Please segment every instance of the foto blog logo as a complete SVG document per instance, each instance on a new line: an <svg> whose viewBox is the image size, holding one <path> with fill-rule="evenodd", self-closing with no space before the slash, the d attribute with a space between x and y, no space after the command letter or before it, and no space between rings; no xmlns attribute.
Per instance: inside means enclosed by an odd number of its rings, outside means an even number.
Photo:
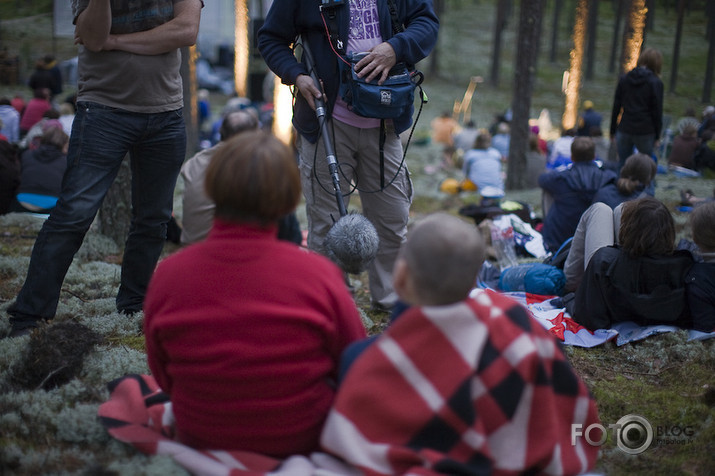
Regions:
<svg viewBox="0 0 715 476"><path fill-rule="evenodd" d="M575 445L577 437L583 437L587 443L593 446L601 446L608 440L608 430L611 430L618 448L622 451L628 454L635 455L642 453L648 449L653 441L654 434L652 425L645 417L634 414L630 414L622 417L614 424L610 424L606 427L600 424L592 424L585 428L580 424L572 424L571 439L572 445Z"/></svg>

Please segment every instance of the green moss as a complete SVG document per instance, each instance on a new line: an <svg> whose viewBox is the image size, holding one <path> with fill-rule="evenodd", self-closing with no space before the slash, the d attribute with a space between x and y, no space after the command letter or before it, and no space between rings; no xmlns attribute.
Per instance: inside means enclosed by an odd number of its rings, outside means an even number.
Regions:
<svg viewBox="0 0 715 476"><path fill-rule="evenodd" d="M146 352L145 339L143 335L138 335L136 336L120 336L107 339L108 343L114 346L119 346L124 347L142 352Z"/></svg>

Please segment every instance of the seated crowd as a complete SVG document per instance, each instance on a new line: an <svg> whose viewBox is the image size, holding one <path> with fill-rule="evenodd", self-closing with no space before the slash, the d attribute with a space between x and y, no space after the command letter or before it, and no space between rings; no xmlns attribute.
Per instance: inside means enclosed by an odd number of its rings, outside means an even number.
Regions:
<svg viewBox="0 0 715 476"><path fill-rule="evenodd" d="M185 183L183 248L159 263L150 282L143 310L147 358L153 377L171 399L177 440L193 448L249 451L279 459L323 450L366 474L581 474L593 469L599 447L571 437L574 424L584 428L600 423L596 402L555 339L517 302L493 290L475 289L487 248L478 228L446 213L431 214L412 225L401 247L392 277L399 300L386 331L368 338L343 272L326 258L294 245L301 240L294 213L302 192L294 150L258 127L259 121L247 111L235 111L223 117L220 143L186 161L181 173ZM708 332L715 329L715 199L695 205L689 221L697 254L675 248L675 221L666 206L652 196L656 167L650 156L636 153L628 158L618 173L598 165L592 137L563 134L570 165L537 176L545 197L543 235L546 248L554 252L571 239L564 270L567 282L563 302L575 321L594 331L628 319L642 325L664 323ZM40 131L21 154L10 211L49 212L61 182L68 138L59 119L48 116L38 120ZM493 147L490 133L476 130L475 146L464 154L464 173L481 189L492 188L503 196L502 153ZM43 164L54 183L38 183L28 174ZM531 147L542 170L546 160L535 137Z"/></svg>
<svg viewBox="0 0 715 476"><path fill-rule="evenodd" d="M599 421L595 401L564 355L557 341L519 304L497 292L475 288L485 256L485 244L478 228L446 213L430 214L411 226L392 274L398 298L388 329L367 339L356 307L339 269L326 259L277 238L278 220L295 210L300 188L293 151L269 134L250 126L243 132L223 136L202 173L206 196L213 209L209 235L162 261L152 279L144 308L148 360L155 379L171 397L178 440L192 447L251 451L278 458L323 451L367 474L513 474L527 471L578 474L593 468L599 447L571 441L571 425L588 426ZM628 158L618 176L593 165L594 148L590 138L576 137L572 143L573 166L566 170L546 172L541 184L560 183L550 215L564 208L558 199L568 195L582 207L573 213L573 229L551 243L573 238L565 269L571 293L564 299L575 320L590 329L603 328L628 318L642 324L670 323L707 331L715 331L714 303L715 200L695 207L691 216L692 236L701 254L675 249L675 226L669 210L647 192L655 176L655 162L641 153Z"/></svg>
<svg viewBox="0 0 715 476"><path fill-rule="evenodd" d="M37 88L32 99L25 104L19 96L11 100L7 97L0 97L0 181L3 185L0 189L0 215L10 212L29 212L47 214L55 206L67 164L67 152L72 121L74 117L74 97L68 97L65 102L58 105L47 88Z"/></svg>
<svg viewBox="0 0 715 476"><path fill-rule="evenodd" d="M204 173L205 193L215 210L208 236L162 260L152 278L144 306L144 327L149 365L158 384L171 397L177 439L194 448L248 451L279 458L323 451L368 474L440 473L509 474L527 471L579 474L594 466L599 448L582 441L571 444L571 425L586 426L599 422L596 404L583 381L569 364L557 341L516 302L498 293L473 288L485 258L485 245L478 228L448 214L429 215L410 228L392 275L400 301L391 325L380 335L367 339L357 308L339 268L325 258L277 238L278 221L297 206L301 185L293 151L268 133L250 128L221 140Z"/></svg>

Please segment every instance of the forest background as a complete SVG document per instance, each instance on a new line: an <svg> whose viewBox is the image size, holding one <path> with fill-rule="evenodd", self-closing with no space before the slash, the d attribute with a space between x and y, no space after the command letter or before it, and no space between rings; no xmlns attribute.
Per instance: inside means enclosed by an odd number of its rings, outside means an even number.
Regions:
<svg viewBox="0 0 715 476"><path fill-rule="evenodd" d="M182 474L183 470L167 457L148 457L108 437L95 418L98 405L107 399L106 383L126 373L147 373L139 315L129 319L114 312L113 302L118 283L121 243L96 227L90 232L66 279L55 323L78 323L97 334L77 334L55 341L57 349L88 347L69 382L47 391L39 383L24 389L22 368L38 356L28 353L28 339L0 340L0 474ZM628 455L617 448L612 434L604 444L596 471L606 474L708 474L715 465L715 352L714 342L689 342L685 332L674 332L619 347L612 342L593 349L566 347L567 354L596 397L604 424L613 424L626 414L643 414L656 430L670 435L640 455ZM443 2L438 52L418 66L426 73L424 88L429 97L417 122L406 160L416 186L412 218L437 210L456 214L460 206L478 201L476 194L445 195L438 186L447 177L461 177L458 170L440 168L441 146L430 142L430 120L461 102L472 77L480 76L485 82L477 83L471 101L471 117L482 128L513 106L521 5L535 2L452 0ZM689 107L699 115L710 99L704 88L708 67L711 14L705 9L714 2L690 0L686 4L675 88L670 90L679 1L649 1L651 14L644 44L660 49L664 53L665 120L672 127ZM566 0L546 0L528 116L535 119L545 109L555 129L543 132L555 138L566 105L561 80L569 65L578 2ZM19 84L0 84L0 95L30 94L23 82L28 78L35 60L51 51L61 61L77 55L71 40L52 38L51 1L0 0L0 50L20 59ZM30 251L42 220L29 216L12 214L0 219L0 335L8 329L4 313L23 282ZM618 4L627 2L599 1L593 77L583 80L579 99L591 99L604 117L604 130L608 128L611 103L619 71L609 67ZM659 175L656 195L673 210L680 236L688 238L687 213L678 211L680 189L688 188L700 196L712 195L715 181ZM370 312L364 276L355 276L356 299L371 333L379 332L385 325L385 316ZM507 198L531 203L537 216L541 213L539 190L509 190ZM502 25L497 80L493 82L496 24ZM218 93L211 93L212 111L218 116L228 97ZM181 219L180 199L174 214ZM178 249L168 243L166 255ZM101 343L93 344L94 335L100 336ZM683 439L684 430L693 435Z"/></svg>

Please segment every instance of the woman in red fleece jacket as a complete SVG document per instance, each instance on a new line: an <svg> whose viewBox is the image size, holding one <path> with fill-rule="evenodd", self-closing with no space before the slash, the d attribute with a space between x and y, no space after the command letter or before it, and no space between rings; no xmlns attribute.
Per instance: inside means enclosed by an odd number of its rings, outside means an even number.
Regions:
<svg viewBox="0 0 715 476"><path fill-rule="evenodd" d="M144 327L149 367L159 384L171 397L178 439L194 448L244 450L280 457L317 450L321 427L334 398L337 363L344 348L351 342L365 337L365 331L341 271L328 259L277 238L277 219L296 208L301 193L299 173L291 150L276 138L260 130L240 134L220 147L207 170L206 187L208 195L216 204L214 224L206 240L181 250L158 264L146 295Z"/></svg>

